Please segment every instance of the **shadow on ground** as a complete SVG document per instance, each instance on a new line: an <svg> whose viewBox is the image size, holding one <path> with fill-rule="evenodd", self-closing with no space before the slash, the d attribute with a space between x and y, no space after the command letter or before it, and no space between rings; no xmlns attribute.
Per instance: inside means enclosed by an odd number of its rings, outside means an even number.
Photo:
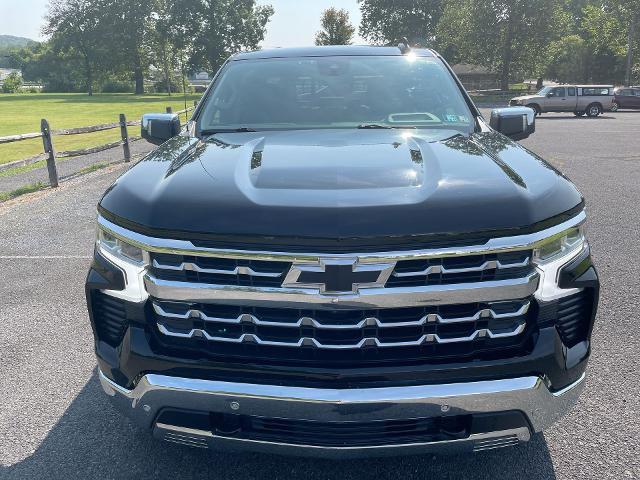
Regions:
<svg viewBox="0 0 640 480"><path fill-rule="evenodd" d="M32 455L13 466L0 466L0 478L8 480L32 478L63 479L83 478L104 479L191 478L240 479L266 478L345 479L358 478L395 479L434 478L469 479L489 478L493 480L521 478L536 479L556 479L544 436L538 435L528 444L513 448L470 455L442 457L426 456L348 461L336 461L282 457L257 454L222 454L162 443L134 427L113 409L102 391L95 370L93 376Z"/></svg>

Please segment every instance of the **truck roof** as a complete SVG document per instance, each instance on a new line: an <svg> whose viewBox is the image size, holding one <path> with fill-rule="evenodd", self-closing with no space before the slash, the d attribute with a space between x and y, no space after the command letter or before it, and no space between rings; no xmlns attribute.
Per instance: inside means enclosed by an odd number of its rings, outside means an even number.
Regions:
<svg viewBox="0 0 640 480"><path fill-rule="evenodd" d="M312 57L347 56L402 56L403 54L398 47L391 47L360 45L352 45L346 46L323 46L291 48L273 48L248 52L239 53L231 58L232 61L241 60L279 58ZM416 55L423 57L434 57L434 52L427 49L414 49L410 50Z"/></svg>

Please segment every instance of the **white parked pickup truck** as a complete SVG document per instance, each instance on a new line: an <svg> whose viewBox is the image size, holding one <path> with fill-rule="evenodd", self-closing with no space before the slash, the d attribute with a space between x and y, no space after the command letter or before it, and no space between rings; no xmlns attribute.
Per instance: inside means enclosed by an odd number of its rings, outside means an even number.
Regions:
<svg viewBox="0 0 640 480"><path fill-rule="evenodd" d="M522 96L511 99L510 106L526 106L534 109L538 115L544 112L572 112L577 116L587 115L591 117L596 117L605 111L611 110L614 99L614 87L610 85L563 85L554 87L548 86L533 95Z"/></svg>

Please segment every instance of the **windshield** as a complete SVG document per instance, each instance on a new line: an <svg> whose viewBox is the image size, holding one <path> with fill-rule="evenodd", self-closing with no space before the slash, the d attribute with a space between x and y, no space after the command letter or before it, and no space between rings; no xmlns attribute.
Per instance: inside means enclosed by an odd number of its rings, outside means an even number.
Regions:
<svg viewBox="0 0 640 480"><path fill-rule="evenodd" d="M244 129L256 130L285 129L344 128L442 128L458 130L466 135L473 131L474 119L452 76L437 58L408 56L394 56L312 57L233 61L226 66L206 99L204 108L198 119L198 130L205 133Z"/></svg>
<svg viewBox="0 0 640 480"><path fill-rule="evenodd" d="M547 87L544 87L539 91L537 93L538 96L544 96L548 93L554 88L550 86L545 86Z"/></svg>

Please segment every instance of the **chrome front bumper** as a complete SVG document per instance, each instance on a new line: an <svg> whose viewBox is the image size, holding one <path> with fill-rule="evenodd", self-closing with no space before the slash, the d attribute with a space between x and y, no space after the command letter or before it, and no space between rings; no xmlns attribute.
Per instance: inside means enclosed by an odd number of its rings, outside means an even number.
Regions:
<svg viewBox="0 0 640 480"><path fill-rule="evenodd" d="M325 389L236 383L179 378L152 374L144 375L133 390L123 388L99 372L100 380L104 390L115 405L141 427L153 430L156 437L173 442L219 450L248 450L309 456L338 457L395 455L464 450L471 451L503 447L529 440L531 432L528 428L495 431L458 440L397 445L345 447L328 447L220 437L209 431L156 423L157 414L164 408L177 408L187 410L330 422L366 421L493 413L516 410L524 413L534 431L541 431L562 417L575 403L584 385L584 374L574 383L559 391L551 392L541 379L535 376L510 379L434 385L356 389Z"/></svg>

